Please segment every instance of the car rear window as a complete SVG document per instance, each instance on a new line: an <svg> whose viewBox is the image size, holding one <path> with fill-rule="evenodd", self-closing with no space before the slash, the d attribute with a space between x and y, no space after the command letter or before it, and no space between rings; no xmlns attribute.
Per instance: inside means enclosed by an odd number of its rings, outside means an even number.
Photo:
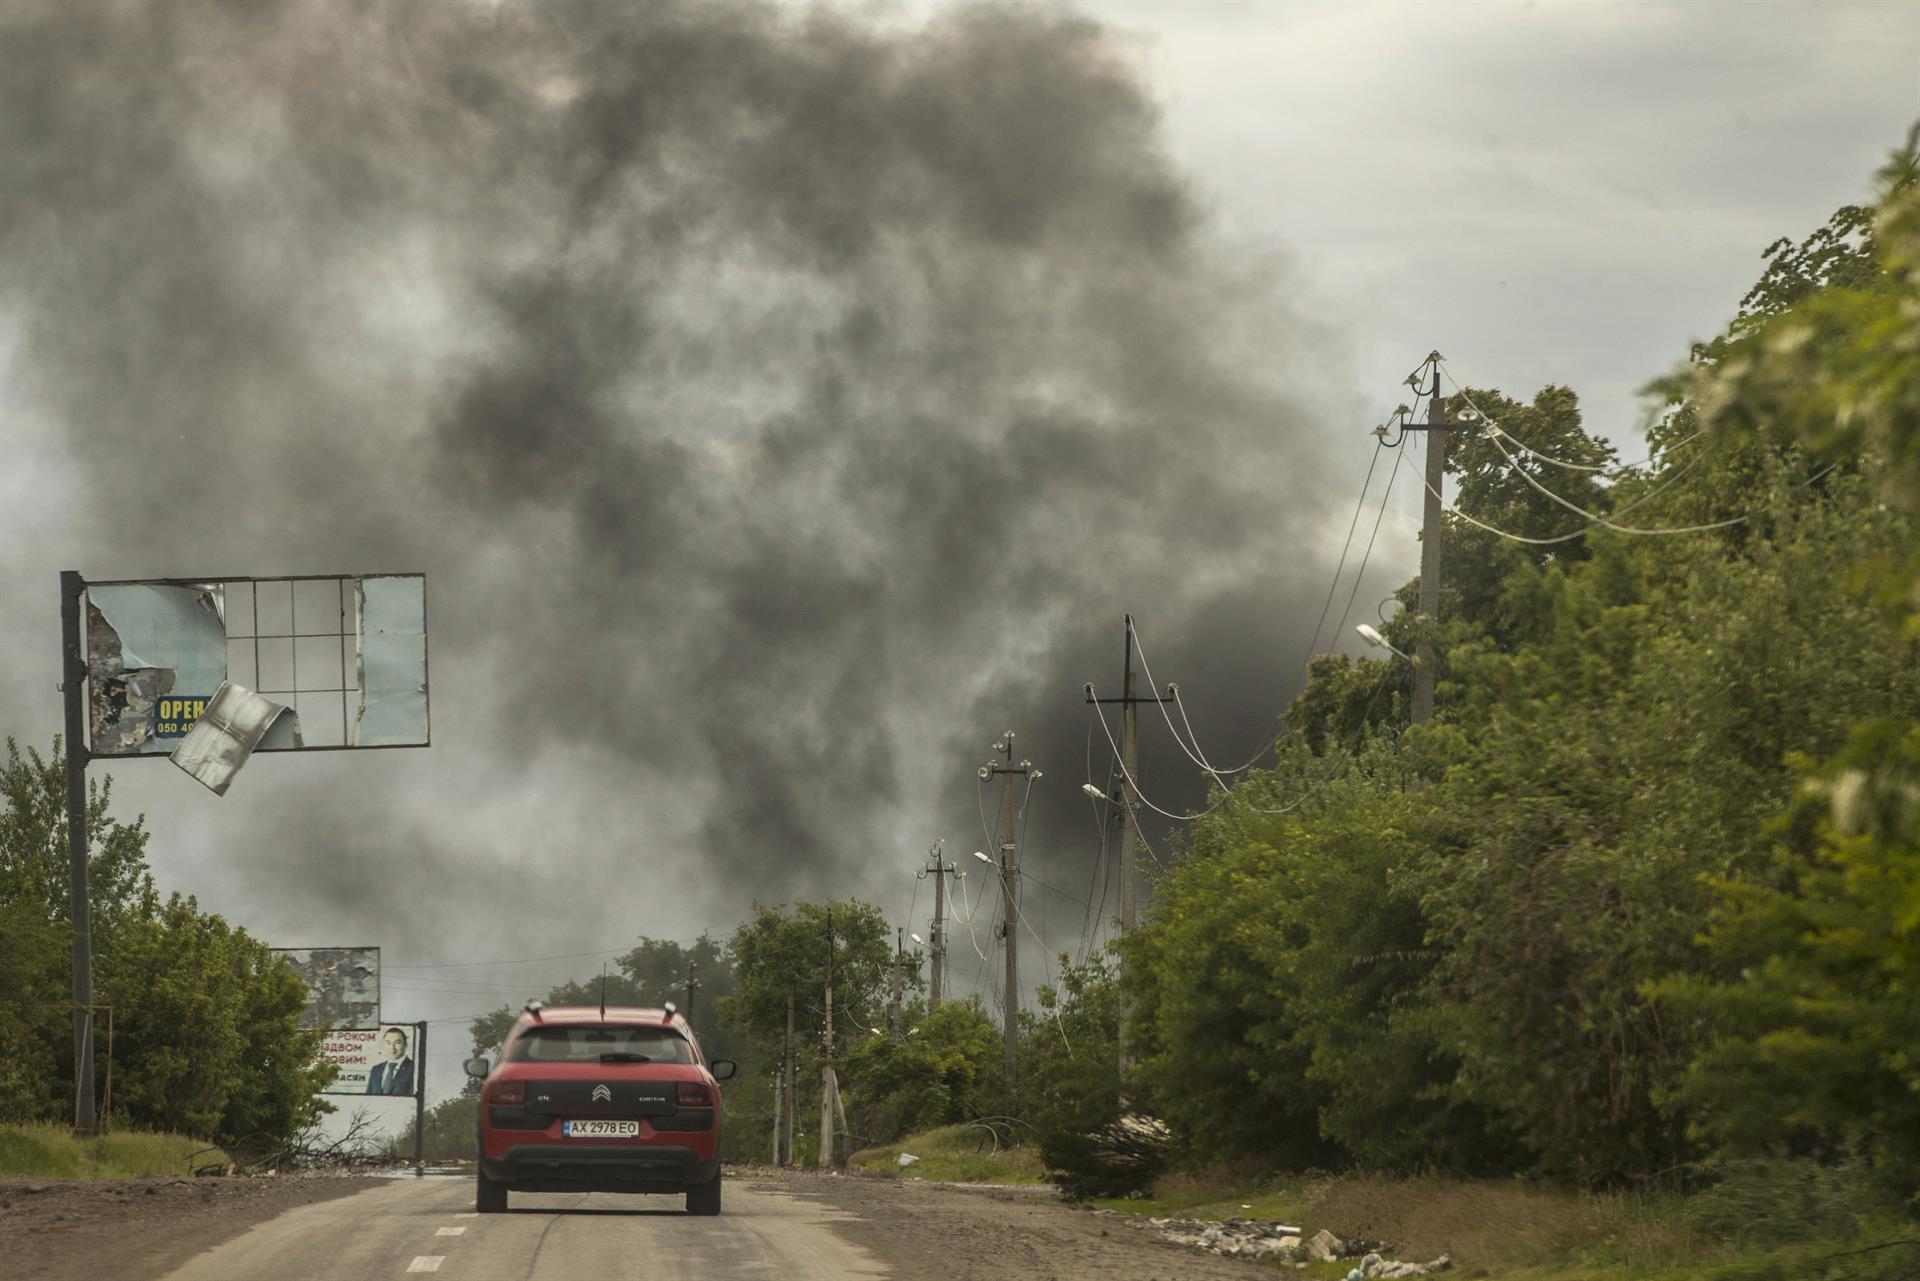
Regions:
<svg viewBox="0 0 1920 1281"><path fill-rule="evenodd" d="M675 1030L668 1027L619 1025L570 1025L528 1028L514 1042L507 1057L513 1062L600 1063L604 1054L643 1055L646 1061L688 1064L695 1062L691 1045Z"/></svg>

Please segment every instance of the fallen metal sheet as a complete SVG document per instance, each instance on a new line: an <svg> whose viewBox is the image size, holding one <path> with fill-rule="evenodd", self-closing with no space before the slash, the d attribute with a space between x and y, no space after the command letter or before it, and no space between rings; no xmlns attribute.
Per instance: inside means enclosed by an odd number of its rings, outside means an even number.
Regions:
<svg viewBox="0 0 1920 1281"><path fill-rule="evenodd" d="M169 757L174 763L218 795L224 795L233 778L269 732L284 725L294 747L301 745L297 717L291 710L241 686L222 681L199 718Z"/></svg>

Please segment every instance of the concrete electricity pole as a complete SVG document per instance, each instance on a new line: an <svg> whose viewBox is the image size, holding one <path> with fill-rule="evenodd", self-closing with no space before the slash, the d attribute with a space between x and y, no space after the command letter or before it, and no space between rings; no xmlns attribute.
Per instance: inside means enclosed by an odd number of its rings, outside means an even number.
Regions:
<svg viewBox="0 0 1920 1281"><path fill-rule="evenodd" d="M693 1019L695 992L701 985L697 977L697 959L690 957L688 961L688 973L686 981L684 1010L682 1014L690 1026Z"/></svg>
<svg viewBox="0 0 1920 1281"><path fill-rule="evenodd" d="M1122 773L1114 798L1120 827L1117 856L1120 891L1120 929L1123 936L1132 932L1137 923L1138 843L1139 776L1138 755L1137 706L1142 703L1165 703L1169 698L1156 695L1142 696L1136 695L1136 674L1131 662L1136 648L1134 619L1130 613L1125 616L1125 646L1123 662L1123 695L1117 699L1097 698L1092 684L1085 686L1088 704L1121 704L1122 726L1120 745ZM1125 1029L1130 1008L1123 995L1119 1035L1121 1067L1124 1072L1131 1064ZM1121 973L1124 978L1125 957L1121 957Z"/></svg>
<svg viewBox="0 0 1920 1281"><path fill-rule="evenodd" d="M1005 985L1004 1002L1005 1072L1009 1090L1017 1108L1017 1057L1020 992L1018 966L1018 830L1026 793L1042 775L1028 759L1013 764L1014 731L1009 730L992 748L1004 758L1004 763L990 758L977 772L983 782L1002 775L1004 779L997 835L1002 895L1002 935L1005 947ZM994 861L983 853L977 856L990 864Z"/></svg>
<svg viewBox="0 0 1920 1281"><path fill-rule="evenodd" d="M946 877L958 874L958 868L944 863L942 853L944 842L943 837L929 851L933 866L920 869L919 877L933 876L934 882L934 911L930 935L930 968L929 1013L938 1006L942 998L946 951L945 920L945 893Z"/></svg>
<svg viewBox="0 0 1920 1281"><path fill-rule="evenodd" d="M828 1169L834 1165L835 1131L834 1117L837 1083L833 1060L833 1002L832 979L834 939L831 908L827 915L827 959L824 1001L824 1024L820 1138L815 1168Z"/></svg>
<svg viewBox="0 0 1920 1281"><path fill-rule="evenodd" d="M770 1164L781 1168L786 1164L782 1157L782 1144L784 1137L784 1121L782 1109L784 1094L784 1067L775 1071L773 1078L774 1112L770 1159Z"/></svg>
<svg viewBox="0 0 1920 1281"><path fill-rule="evenodd" d="M1408 424L1406 430L1426 430L1428 443L1425 464L1426 489L1423 516L1418 605L1420 627L1416 649L1411 720L1415 725L1427 722L1432 716L1434 696L1434 660L1433 639L1437 625L1441 578L1443 527L1443 491L1448 433L1446 429L1445 402L1440 392L1442 356L1436 350L1428 358L1433 378L1427 425L1419 427Z"/></svg>
<svg viewBox="0 0 1920 1281"><path fill-rule="evenodd" d="M920 869L915 876L931 876L933 880L933 931L927 935L927 954L933 958L933 969L927 985L927 1015L941 1005L941 981L947 977L947 877L960 875L960 869L941 857L941 847L947 844L947 837L940 837L927 852L927 857L933 858L933 867ZM916 934L913 941L920 942L920 935Z"/></svg>
<svg viewBox="0 0 1920 1281"><path fill-rule="evenodd" d="M902 1040L901 1018L902 1014L904 946L903 939L904 927L896 927L896 955L893 962L890 985L891 989L888 1022L889 1036L896 1041Z"/></svg>
<svg viewBox="0 0 1920 1281"><path fill-rule="evenodd" d="M782 1085L785 1098L784 1125L777 1163L783 1167L792 1165L793 1160L795 1118L797 1103L795 1092L796 1057L795 1052L795 1014L796 992L790 984L787 1006L787 1018L783 1057Z"/></svg>

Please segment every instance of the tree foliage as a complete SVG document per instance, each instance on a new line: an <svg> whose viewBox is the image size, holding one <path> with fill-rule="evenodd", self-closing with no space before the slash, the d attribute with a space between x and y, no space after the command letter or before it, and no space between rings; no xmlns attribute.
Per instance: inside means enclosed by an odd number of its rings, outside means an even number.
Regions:
<svg viewBox="0 0 1920 1281"><path fill-rule="evenodd" d="M850 1125L857 1131L856 1142L867 1145L889 1142L907 1134L980 1117L1004 1114L1008 1107L1003 1062L1001 1033L976 1000L944 1002L930 1013L919 1000L907 1007L903 1039L855 1031L839 1061Z"/></svg>
<svg viewBox="0 0 1920 1281"><path fill-rule="evenodd" d="M314 1096L331 1070L312 1065L319 1034L298 1029L307 996L299 978L259 941L179 894L162 899L146 869L144 821L123 823L111 815L111 779L89 779L88 833L95 1000L112 1014L110 1122L231 1141L292 1137L326 1109ZM69 910L64 758L58 740L48 757L9 741L0 786L6 809L0 816L0 1114L12 1119L49 1119L70 1115L73 1071L69 953L72 932ZM96 1068L99 1088L107 1085L107 1013L96 1014Z"/></svg>
<svg viewBox="0 0 1920 1281"><path fill-rule="evenodd" d="M1126 943L1140 1092L1201 1152L1376 1169L1529 1172L1580 1182L1624 1182L1717 1153L1727 1161L1777 1151L1863 1163L1902 1191L1920 1190L1920 1026L1906 1007L1920 975L1914 822L1920 800L1920 666L1901 599L1920 603L1912 521L1920 496L1920 213L1911 141L1871 210L1845 210L1808 240L1777 243L1733 327L1679 375L1663 381L1648 466L1627 470L1585 429L1572 391L1552 386L1525 400L1470 388L1448 406L1459 509L1512 534L1546 539L1590 524L1693 532L1649 537L1595 525L1563 543L1527 544L1450 522L1439 625L1437 719L1407 728L1381 660L1321 659L1288 721L1299 737L1192 830L1182 858L1159 882L1149 923ZM1385 628L1396 647L1412 650L1414 622L1404 613Z"/></svg>

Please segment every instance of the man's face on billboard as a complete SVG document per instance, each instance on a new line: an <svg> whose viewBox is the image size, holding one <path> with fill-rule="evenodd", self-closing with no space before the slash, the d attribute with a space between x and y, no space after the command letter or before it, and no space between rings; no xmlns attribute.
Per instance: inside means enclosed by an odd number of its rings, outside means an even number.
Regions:
<svg viewBox="0 0 1920 1281"><path fill-rule="evenodd" d="M406 1045L406 1038L404 1033L396 1029L388 1031L385 1035L386 1048L390 1059L396 1060L404 1056Z"/></svg>

